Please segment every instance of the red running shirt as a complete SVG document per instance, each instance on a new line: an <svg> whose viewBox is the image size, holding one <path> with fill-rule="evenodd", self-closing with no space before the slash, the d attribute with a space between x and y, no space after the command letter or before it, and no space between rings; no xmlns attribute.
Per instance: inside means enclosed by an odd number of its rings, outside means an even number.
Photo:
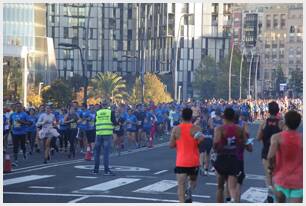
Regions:
<svg viewBox="0 0 306 206"><path fill-rule="evenodd" d="M276 184L289 189L303 189L303 144L301 140L301 134L295 131L284 131L281 132L279 149L276 154L276 162L275 169L273 175L273 179Z"/></svg>
<svg viewBox="0 0 306 206"><path fill-rule="evenodd" d="M179 125L181 133L180 139L176 140L176 154L177 152L176 159L176 166L179 167L198 167L199 165L199 156L198 141L191 136L190 131L192 127L192 123L182 123Z"/></svg>

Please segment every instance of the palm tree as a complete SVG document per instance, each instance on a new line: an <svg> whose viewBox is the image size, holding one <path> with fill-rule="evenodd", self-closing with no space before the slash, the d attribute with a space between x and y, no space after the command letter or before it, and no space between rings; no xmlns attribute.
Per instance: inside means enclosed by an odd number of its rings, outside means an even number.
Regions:
<svg viewBox="0 0 306 206"><path fill-rule="evenodd" d="M94 79L92 80L92 84L94 87L94 91L96 95L102 99L107 100L111 99L114 103L118 102L124 98L127 94L125 90L126 90L126 83L124 79L116 73L107 72L105 73L98 73Z"/></svg>

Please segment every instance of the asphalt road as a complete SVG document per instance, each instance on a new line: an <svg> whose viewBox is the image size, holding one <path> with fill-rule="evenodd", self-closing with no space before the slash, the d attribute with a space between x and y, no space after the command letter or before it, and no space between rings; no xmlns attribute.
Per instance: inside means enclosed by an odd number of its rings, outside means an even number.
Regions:
<svg viewBox="0 0 306 206"><path fill-rule="evenodd" d="M173 171L175 163L175 150L169 148L167 142L156 144L152 149L144 148L138 149L131 152L124 152L121 156L113 155L110 159L111 168L117 176L109 177L102 176L103 171L98 175L93 175L90 173L93 166L93 161L85 161L79 153L78 159L69 160L62 154L55 154L54 158L48 165L42 164L41 155L36 154L32 156L27 160L20 160L20 164L12 173L4 174L3 199L4 203L66 203L70 202L91 203L139 203L178 202L176 193L177 189L175 175ZM266 195L263 172L260 157L261 145L255 141L254 152L245 154L245 168L247 177L242 188L242 202L264 202ZM211 172L209 176L199 176L197 189L193 194L193 202L215 203L216 199L216 176ZM251 125L250 129L251 137L255 137L258 125ZM103 163L100 169L103 170Z"/></svg>

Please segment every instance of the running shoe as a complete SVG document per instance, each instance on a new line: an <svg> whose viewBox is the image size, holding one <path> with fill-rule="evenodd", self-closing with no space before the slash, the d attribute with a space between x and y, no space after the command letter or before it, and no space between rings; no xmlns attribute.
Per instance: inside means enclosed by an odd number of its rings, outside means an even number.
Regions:
<svg viewBox="0 0 306 206"><path fill-rule="evenodd" d="M99 173L99 171L97 170L93 170L91 173L91 174L96 175L100 174Z"/></svg>
<svg viewBox="0 0 306 206"><path fill-rule="evenodd" d="M186 188L185 194L186 196L185 203L192 203L192 195L191 190L189 187L187 190Z"/></svg>
<svg viewBox="0 0 306 206"><path fill-rule="evenodd" d="M12 165L13 167L17 167L18 165L18 161L17 160L13 162L12 161Z"/></svg>
<svg viewBox="0 0 306 206"><path fill-rule="evenodd" d="M103 173L105 174L102 175L107 176L115 176L115 172L114 174L113 172L109 170Z"/></svg>

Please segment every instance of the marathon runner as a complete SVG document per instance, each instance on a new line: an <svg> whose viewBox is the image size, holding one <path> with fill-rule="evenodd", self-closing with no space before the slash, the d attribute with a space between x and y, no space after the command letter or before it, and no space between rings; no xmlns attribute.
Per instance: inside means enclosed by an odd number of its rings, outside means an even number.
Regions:
<svg viewBox="0 0 306 206"><path fill-rule="evenodd" d="M262 161L266 177L266 185L268 189L268 195L266 201L266 202L271 203L273 202L272 191L273 193L272 183L272 179L270 174L268 171L268 162L267 157L270 145L271 137L272 135L277 133L281 131L283 127L283 121L276 117L279 112L279 108L278 104L274 101L273 101L268 104L268 110L270 115L271 116L266 119L266 121L261 124L258 131L257 138L260 141L262 141L263 146L261 154Z"/></svg>
<svg viewBox="0 0 306 206"><path fill-rule="evenodd" d="M216 128L214 132L213 147L217 154L216 158L213 162L215 168L217 172L217 202L220 203L224 202L224 185L227 180L229 193L231 198L231 202L237 202L237 176L240 172L238 163L237 150L238 147L242 147L245 143L245 135L242 129L234 123L235 111L231 108L226 108L224 111L224 124Z"/></svg>
<svg viewBox="0 0 306 206"><path fill-rule="evenodd" d="M75 143L78 130L77 125L77 123L79 119L78 113L77 115L76 111L76 107L72 107L74 106L70 107L69 111L64 118L64 123L68 125L68 139L70 146L70 152L69 150L68 158L75 158Z"/></svg>
<svg viewBox="0 0 306 206"><path fill-rule="evenodd" d="M192 191L194 191L196 187L197 176L199 169L199 155L198 144L204 140L204 136L199 127L192 124L192 110L189 108L184 108L182 112L182 123L177 126L173 128L170 140L169 146L172 148L176 148L176 164L175 171L178 183L178 197L180 202L192 202Z"/></svg>
<svg viewBox="0 0 306 206"><path fill-rule="evenodd" d="M302 136L297 130L300 124L301 120L301 116L298 112L294 111L290 111L285 114L285 120L286 130L279 133L275 134L271 137L271 144L269 150L268 157L268 165L269 173L272 174L274 184L275 194L277 202L282 203L288 202L291 203L303 203L303 143Z"/></svg>
<svg viewBox="0 0 306 206"><path fill-rule="evenodd" d="M10 125L12 125L12 138L13 142L14 160L14 166L18 166L17 158L18 160L19 146L19 144L23 152L23 158L25 159L27 158L26 153L26 149L25 142L26 144L27 125L29 125L30 124L28 120L28 116L23 110L22 104L18 102L18 103L15 104L16 113L15 111L10 117Z"/></svg>
<svg viewBox="0 0 306 206"><path fill-rule="evenodd" d="M60 135L54 127L56 123L56 119L54 113L53 115L51 107L52 106L48 105L46 107L46 113L43 113L39 118L36 125L39 127L41 126L41 130L39 132L39 137L42 141L43 139L44 151L44 163L46 164L48 160L51 160L51 156L50 152L51 146L51 141L53 138L57 138Z"/></svg>

